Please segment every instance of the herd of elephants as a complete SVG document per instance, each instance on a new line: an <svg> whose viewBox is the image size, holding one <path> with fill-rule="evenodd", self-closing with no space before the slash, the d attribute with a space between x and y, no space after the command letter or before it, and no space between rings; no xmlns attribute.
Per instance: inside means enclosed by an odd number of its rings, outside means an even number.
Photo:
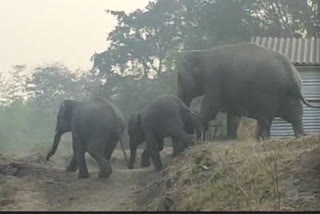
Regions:
<svg viewBox="0 0 320 214"><path fill-rule="evenodd" d="M95 98L85 101L65 100L61 103L57 118L56 129L53 145L46 158L48 160L53 156L59 144L61 136L67 132L72 132L72 141L73 155L69 164L65 169L70 172L74 172L79 169L79 178L87 178L89 175L85 159L85 153L88 152L95 160L100 168L98 178L108 178L112 172L110 161L111 155L119 141L125 157L128 161L128 168L133 169L135 160L137 147L145 141L146 147L141 156L141 167L146 167L150 165L150 158L157 172L163 168L159 153L164 148L164 138L171 137L173 148L173 156L179 155L185 149L193 144L194 137L199 138L203 132L207 130L209 121L214 120L218 112L224 112L228 114L227 137L233 139L237 138L237 130L241 116L249 117L257 120L257 128L256 137L261 140L270 138L271 123L274 117L280 117L291 123L296 137L305 135L302 122L303 112L302 102L309 107L320 108L309 104L303 97L301 90L302 84L300 75L287 57L279 53L251 43L238 43L230 45L226 45L204 50L194 50L184 52L184 56L177 66L177 95L167 95L156 98L143 109L130 117L127 126L130 149L130 157L129 161L123 146L123 135L126 126L121 112L110 102L101 98ZM194 97L203 96L199 114L188 109Z"/></svg>

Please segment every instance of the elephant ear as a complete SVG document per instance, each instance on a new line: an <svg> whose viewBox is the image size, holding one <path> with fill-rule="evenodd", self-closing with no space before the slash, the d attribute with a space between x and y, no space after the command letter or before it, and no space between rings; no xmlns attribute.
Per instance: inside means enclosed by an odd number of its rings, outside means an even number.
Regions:
<svg viewBox="0 0 320 214"><path fill-rule="evenodd" d="M188 71L192 73L193 74L199 73L201 69L200 70L201 64L201 56L200 51L192 51L188 53L187 52L183 59L182 63L183 65L183 69Z"/></svg>
<svg viewBox="0 0 320 214"><path fill-rule="evenodd" d="M201 73L201 63L199 53L195 53L191 52L192 53L187 53L184 57L180 66L180 68L177 75L178 86L182 86L184 89L189 88L193 90L195 90L196 84L202 74Z"/></svg>

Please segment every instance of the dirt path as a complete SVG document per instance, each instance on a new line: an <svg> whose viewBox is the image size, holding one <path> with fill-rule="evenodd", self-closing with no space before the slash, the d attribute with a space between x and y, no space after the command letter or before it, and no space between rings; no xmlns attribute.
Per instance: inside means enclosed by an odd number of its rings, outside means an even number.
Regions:
<svg viewBox="0 0 320 214"><path fill-rule="evenodd" d="M36 154L15 158L7 157L3 158L2 163L6 161L5 165L14 162L21 166L16 176L6 176L5 180L2 186L6 186L8 192L12 189L13 194L7 194L8 200L5 200L6 205L0 205L0 210L33 211L124 211L135 210L135 196L136 186L140 180L154 172L152 167L129 170L125 167L121 154L117 151L114 156L119 160L112 164L113 170L111 177L105 180L97 178L98 169L93 162L87 159L87 162L90 175L90 179L77 179L77 173L66 173L64 170L68 158L60 156L49 162L45 162L43 154ZM138 164L140 160L136 160Z"/></svg>
<svg viewBox="0 0 320 214"><path fill-rule="evenodd" d="M54 210L65 210L69 211L73 210L92 211L111 211L116 210L120 211L131 210L134 206L134 198L132 198L132 193L134 192L137 181L143 174L147 174L151 172L151 171L147 169L130 171L126 169L116 169L111 178L107 180L100 180L93 178L86 180L79 180L72 183L69 187L72 191L72 200L69 200L69 203L62 204L62 206L54 207L53 211Z"/></svg>

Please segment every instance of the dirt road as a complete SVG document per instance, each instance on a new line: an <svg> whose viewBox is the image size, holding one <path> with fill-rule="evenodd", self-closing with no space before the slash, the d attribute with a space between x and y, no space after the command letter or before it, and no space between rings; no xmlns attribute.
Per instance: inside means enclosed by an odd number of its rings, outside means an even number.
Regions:
<svg viewBox="0 0 320 214"><path fill-rule="evenodd" d="M44 154L39 153L25 156L19 156L13 157L9 155L2 155L0 164L4 165L14 163L19 166L12 167L12 171L16 170L15 176L1 176L2 180L0 184L3 187L0 193L5 196L0 203L0 210L15 210L20 211L24 210L31 211L111 211L115 210L119 211L132 210L136 210L135 203L135 192L139 181L154 173L152 166L145 168L136 167L136 169L128 170L122 156L121 151L115 151L112 164L113 172L110 178L103 180L97 178L98 169L93 160L87 157L87 162L90 175L90 179L77 179L77 173L66 173L64 169L68 161L68 156L55 155L48 163L44 159ZM138 165L140 160L137 160L136 165Z"/></svg>

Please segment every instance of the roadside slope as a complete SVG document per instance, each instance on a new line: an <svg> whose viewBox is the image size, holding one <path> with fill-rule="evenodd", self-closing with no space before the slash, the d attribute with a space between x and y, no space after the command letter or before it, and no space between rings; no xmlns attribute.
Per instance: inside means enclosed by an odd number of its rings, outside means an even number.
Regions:
<svg viewBox="0 0 320 214"><path fill-rule="evenodd" d="M215 143L197 145L172 161L171 165L166 168L158 178L153 175L141 182L136 197L136 210L183 210L192 211L229 210L320 210L320 135L317 136L309 136L299 139L275 140L258 143L252 141L228 143Z"/></svg>

